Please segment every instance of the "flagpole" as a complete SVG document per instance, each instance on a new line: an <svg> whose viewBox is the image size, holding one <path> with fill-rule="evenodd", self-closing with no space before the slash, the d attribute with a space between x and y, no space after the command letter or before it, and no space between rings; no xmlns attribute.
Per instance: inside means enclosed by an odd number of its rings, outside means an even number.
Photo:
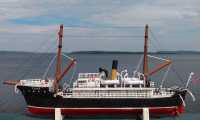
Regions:
<svg viewBox="0 0 200 120"><path fill-rule="evenodd" d="M194 72L191 72L187 81L185 88L188 88L188 86L191 80L193 75L194 75Z"/></svg>

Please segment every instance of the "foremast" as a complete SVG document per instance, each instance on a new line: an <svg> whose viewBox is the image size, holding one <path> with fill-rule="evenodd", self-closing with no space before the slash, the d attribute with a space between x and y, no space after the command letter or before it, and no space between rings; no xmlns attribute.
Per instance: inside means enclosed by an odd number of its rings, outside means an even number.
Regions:
<svg viewBox="0 0 200 120"><path fill-rule="evenodd" d="M63 24L61 24L60 27L60 29L58 33L58 44L57 59L56 70L54 84L54 90L57 91L58 87L59 79L58 79L61 73L61 68L62 70L61 66L62 62L62 54L61 56L62 50L62 46L63 32Z"/></svg>
<svg viewBox="0 0 200 120"><path fill-rule="evenodd" d="M63 71L62 73L62 66L61 68L62 62L62 49L63 33L63 24L61 24L60 27L58 34L58 45L57 58L56 69L55 78L53 84L53 90L55 93L58 92L59 84L60 81L67 73L74 65L76 62L76 60L72 58L71 60L70 58L70 62L69 64Z"/></svg>

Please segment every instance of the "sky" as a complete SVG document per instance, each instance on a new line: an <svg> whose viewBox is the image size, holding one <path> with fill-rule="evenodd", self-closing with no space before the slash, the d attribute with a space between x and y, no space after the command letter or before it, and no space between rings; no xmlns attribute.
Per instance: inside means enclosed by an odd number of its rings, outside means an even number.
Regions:
<svg viewBox="0 0 200 120"><path fill-rule="evenodd" d="M57 32L60 24L64 24L64 51L68 52L75 51L89 50L90 51L100 50L115 51L141 51L143 47L143 33L145 24L150 25L150 46L152 50L191 50L200 51L200 0L0 0L0 51L20 51L43 52L48 52L55 51L56 47Z"/></svg>

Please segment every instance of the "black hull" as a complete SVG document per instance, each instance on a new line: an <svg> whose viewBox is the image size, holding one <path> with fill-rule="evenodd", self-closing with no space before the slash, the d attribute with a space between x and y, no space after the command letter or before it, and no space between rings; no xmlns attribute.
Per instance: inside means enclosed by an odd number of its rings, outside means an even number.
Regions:
<svg viewBox="0 0 200 120"><path fill-rule="evenodd" d="M26 101L28 106L33 106L39 108L61 108L65 109L69 108L71 109L76 108L83 109L88 108L92 109L101 108L128 108L135 108L139 109L144 107L155 108L163 108L178 107L183 105L180 95L184 98L185 98L186 91L185 90L179 91L177 91L175 95L171 97L161 98L63 98L59 96L55 97L54 97L53 93L49 92L49 88L35 88L24 86L18 86L18 87L21 91Z"/></svg>

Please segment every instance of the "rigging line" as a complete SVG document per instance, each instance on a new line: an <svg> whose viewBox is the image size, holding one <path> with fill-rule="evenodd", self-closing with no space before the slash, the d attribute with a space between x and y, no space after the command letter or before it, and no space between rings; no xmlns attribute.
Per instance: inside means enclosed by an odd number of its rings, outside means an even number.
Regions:
<svg viewBox="0 0 200 120"><path fill-rule="evenodd" d="M46 48L45 51L49 50L49 52L54 49L56 48L56 46L52 47L50 46L52 45L50 41L50 44L47 45L49 46L44 48ZM47 61L51 61L52 61L52 59L51 54L47 54L47 56L45 58L47 57ZM41 64L39 65L45 65L43 64L47 62L42 59L38 59L41 60ZM56 57L56 54L53 58L54 60L53 61L55 61ZM40 58L44 55L40 54L39 58ZM53 42L55 42L55 40L54 40L53 39L52 43L57 44ZM48 71L46 75L47 75L49 71ZM54 62L51 63L52 65L53 63ZM44 77L43 75L42 79ZM49 57L49 60L48 59ZM51 67L51 66L50 65L50 67ZM49 67L49 69L50 69L50 68ZM35 73L36 73L36 72L35 71Z"/></svg>
<svg viewBox="0 0 200 120"><path fill-rule="evenodd" d="M49 71L57 56L56 54L51 60L42 78L45 80L47 77Z"/></svg>
<svg viewBox="0 0 200 120"><path fill-rule="evenodd" d="M141 55L140 59L135 71L138 71L143 61L143 55Z"/></svg>
<svg viewBox="0 0 200 120"><path fill-rule="evenodd" d="M46 45L47 45L48 42L46 42L46 38L42 43L41 46L37 47L34 51L36 51L33 53L35 53L39 52L40 48L42 48ZM21 71L24 73L21 77L21 79L24 79L26 75L31 73L33 70L33 69L30 70L30 68L28 68L29 70L26 71L28 72L25 72ZM29 64L33 62L34 59L33 59L35 56L35 54L31 53L29 59L26 63L30 63ZM40 57L36 57L39 58L40 58L41 55L42 57L43 54L42 53L38 56ZM51 34L50 37L54 35L55 34ZM33 66L32 64L31 67ZM43 46L43 44L44 44L44 45Z"/></svg>
<svg viewBox="0 0 200 120"><path fill-rule="evenodd" d="M149 30L153 39L159 44L159 41L156 36L151 29Z"/></svg>
<svg viewBox="0 0 200 120"><path fill-rule="evenodd" d="M73 58L69 56L64 53L62 53L62 55L70 60L73 60Z"/></svg>
<svg viewBox="0 0 200 120"><path fill-rule="evenodd" d="M172 65L169 65L166 71L165 72L160 85L160 88L162 88L165 81L169 72Z"/></svg>
<svg viewBox="0 0 200 120"><path fill-rule="evenodd" d="M63 56L68 59L72 61L73 60L75 60L73 58L69 56L64 53L62 53L62 57ZM76 68L76 64L75 64L72 75L70 80L70 84L72 79L73 79L74 73L74 69Z"/></svg>
<svg viewBox="0 0 200 120"><path fill-rule="evenodd" d="M149 40L151 45L155 48L155 51L158 51L159 49L158 45L157 45L155 40L155 43L153 38L150 38Z"/></svg>
<svg viewBox="0 0 200 120"><path fill-rule="evenodd" d="M77 69L77 66L76 63L73 69L71 78L69 82L69 85L71 85L72 81L74 78L75 73Z"/></svg>
<svg viewBox="0 0 200 120"><path fill-rule="evenodd" d="M179 74L175 69L173 66L171 67L173 72L174 72L178 79L179 80L180 80L183 85L184 83L184 82L182 78Z"/></svg>
<svg viewBox="0 0 200 120"><path fill-rule="evenodd" d="M45 62L46 64L46 60L44 61L43 57L42 59L43 55L43 53L39 53L40 55L36 58L41 61L39 62L41 63L40 66L44 65ZM39 74L40 76L40 71L36 70L38 71L33 71L33 69L32 69L25 75L30 74L37 74L35 75ZM52 60L51 55L46 54L48 55L46 56L43 56L46 58L47 56L47 62L48 61L51 61ZM33 64L30 65L33 66ZM42 78L44 77L43 75ZM47 46L47 48L48 48L48 47ZM52 47L51 46L51 48L52 48ZM55 48L56 48L56 47L55 46ZM50 50L50 49L49 48L49 50ZM48 59L49 57L49 60ZM53 64L53 63L52 62L52 64Z"/></svg>
<svg viewBox="0 0 200 120"><path fill-rule="evenodd" d="M149 32L150 31L152 37L156 42L157 44L161 46L160 42L157 38L156 36L150 28Z"/></svg>
<svg viewBox="0 0 200 120"><path fill-rule="evenodd" d="M52 60L55 61L56 58L56 55L52 57L51 57L51 53L50 54L46 53L46 57L45 58L47 58L47 61L49 61L48 63L50 63L51 65L50 67L49 66L47 68L49 67L49 70L48 71L46 71L47 73L46 73L46 77L47 77L49 71L53 63L53 62L51 63ZM49 52L51 52L51 50L56 49L57 46L53 46L52 48L51 45L54 44L55 45L56 44L56 41L55 40L52 40L50 43L50 44L48 44L48 47L45 47L46 49L44 51L48 51L49 50ZM42 60L40 65L44 65L44 63L47 63L46 61L44 61L43 59L39 59ZM43 74L42 78L44 78L45 74ZM41 54L41 56L40 57L44 55ZM54 55L54 54L53 55ZM46 64L45 64L46 65ZM49 65L49 64L48 64ZM46 66L45 67L46 67ZM47 70L47 69L46 69Z"/></svg>
<svg viewBox="0 0 200 120"><path fill-rule="evenodd" d="M75 64L73 69L72 74L70 81L70 85L72 81L73 80L76 69L76 64ZM62 57L63 55L65 59L66 58L72 61L73 59L73 58L69 56L64 53L62 53Z"/></svg>
<svg viewBox="0 0 200 120"><path fill-rule="evenodd" d="M152 39L151 40L156 47L157 50L160 50L158 46L162 46L161 45L159 41L155 35L154 34L152 30L151 29L149 30L151 34L149 35L153 37L151 37ZM153 39L155 42L155 43L152 41Z"/></svg>
<svg viewBox="0 0 200 120"><path fill-rule="evenodd" d="M151 45L154 47L155 51L158 51L159 50L157 45L153 42L152 43L152 39L149 39Z"/></svg>

